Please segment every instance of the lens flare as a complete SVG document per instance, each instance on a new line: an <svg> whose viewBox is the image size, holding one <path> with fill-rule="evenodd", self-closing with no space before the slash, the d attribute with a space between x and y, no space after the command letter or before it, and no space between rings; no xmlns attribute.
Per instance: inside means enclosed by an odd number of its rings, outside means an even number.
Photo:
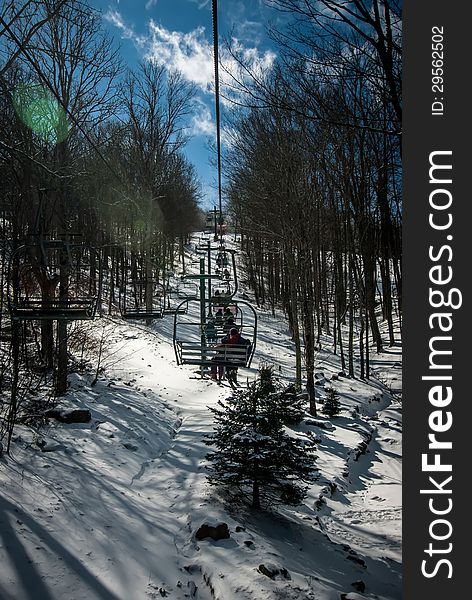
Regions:
<svg viewBox="0 0 472 600"><path fill-rule="evenodd" d="M145 222L141 219L137 219L134 224L135 226L135 230L138 232L144 232L146 227L146 226Z"/></svg>
<svg viewBox="0 0 472 600"><path fill-rule="evenodd" d="M57 144L63 141L67 138L69 130L68 122L65 112L51 92L38 85L20 85L15 90L13 94L13 104L17 114L24 124L43 140L51 144Z"/></svg>

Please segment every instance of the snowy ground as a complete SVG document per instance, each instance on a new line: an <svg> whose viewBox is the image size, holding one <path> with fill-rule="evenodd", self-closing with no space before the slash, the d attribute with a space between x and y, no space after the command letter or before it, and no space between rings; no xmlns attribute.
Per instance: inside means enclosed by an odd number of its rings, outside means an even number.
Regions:
<svg viewBox="0 0 472 600"><path fill-rule="evenodd" d="M276 514L225 506L205 481L203 435L212 429L209 408L231 390L198 378L191 367L177 367L171 343L172 317L168 316L149 327L116 319L106 320L107 344L103 375L93 388L88 377L73 375L65 405L90 408L92 421L86 424L62 424L51 421L48 429L37 431L18 426L11 455L0 458L0 598L6 600L137 600L165 597L175 600L187 598L233 600L282 598L323 600L373 598L393 600L401 597L401 346L373 356L373 376L369 383L338 376L340 365L327 343L318 356L318 389L322 397L325 383L334 386L340 394L344 412L325 429L316 424L326 418L309 419L294 429L293 435L316 435L320 477L301 507L279 509ZM253 368L240 371L240 380L253 379L259 362L270 359L287 381L293 373L293 348L283 318L259 312L260 335ZM194 532L204 522L229 524L231 539L196 541ZM290 576L271 579L258 570L260 564L285 567Z"/></svg>

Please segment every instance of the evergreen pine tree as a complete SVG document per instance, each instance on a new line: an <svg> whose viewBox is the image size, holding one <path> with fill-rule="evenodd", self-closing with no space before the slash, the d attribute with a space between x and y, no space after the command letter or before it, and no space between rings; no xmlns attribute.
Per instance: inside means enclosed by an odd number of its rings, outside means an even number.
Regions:
<svg viewBox="0 0 472 600"><path fill-rule="evenodd" d="M331 387L326 389L326 398L323 407L322 412L326 415L331 418L338 416L341 410L340 398L338 393L335 389Z"/></svg>
<svg viewBox="0 0 472 600"><path fill-rule="evenodd" d="M215 428L213 434L209 436L205 443L214 447L215 451L208 453L206 457L210 464L208 478L210 484L222 486L232 499L240 499L246 496L250 497L253 508L261 508L261 504L268 505L279 503L298 505L306 495L306 483L312 482L317 477L314 465L314 447L309 441L305 444L298 439L287 435L284 427L285 409L289 402L286 396L292 397L292 388L278 389L271 368L263 368L256 381L245 390L238 391L224 401L220 401L218 408L211 408L215 418Z"/></svg>
<svg viewBox="0 0 472 600"><path fill-rule="evenodd" d="M305 411L306 399L298 395L297 390L294 384L283 386L274 374L274 366L266 363L260 367L258 376L259 382L260 394L270 396L274 405L274 416L286 425L292 425L298 423L304 419Z"/></svg>

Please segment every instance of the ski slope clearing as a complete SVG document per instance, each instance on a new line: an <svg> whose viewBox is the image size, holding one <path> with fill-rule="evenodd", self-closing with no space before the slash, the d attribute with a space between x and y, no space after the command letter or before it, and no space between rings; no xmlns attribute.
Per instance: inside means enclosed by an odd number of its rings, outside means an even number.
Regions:
<svg viewBox="0 0 472 600"><path fill-rule="evenodd" d="M107 339L102 374L95 386L90 385L93 376L72 374L69 392L59 408L88 408L91 413L91 422L66 424L50 420L48 428L37 431L18 425L11 454L0 459L0 565L0 598L7 600L142 600L165 597L176 600L187 598L228 600L263 599L358 600L362 598L399 599L401 593L401 346L375 356L371 382L363 382L340 375L340 363L325 339L318 357L317 389L320 400L327 385L337 388L343 409L340 417L308 416L290 434L316 439L320 476L301 507L262 512L227 504L206 484L204 435L212 429L212 417L208 408L232 391L200 377L192 367L177 367L171 341L172 317L166 317L149 328L140 323L103 318L91 324L99 334L103 326ZM283 380L291 381L295 355L284 318L259 310L259 341L252 369L240 369L239 381L253 380L259 363L270 360ZM201 524L228 524L230 539L195 538Z"/></svg>

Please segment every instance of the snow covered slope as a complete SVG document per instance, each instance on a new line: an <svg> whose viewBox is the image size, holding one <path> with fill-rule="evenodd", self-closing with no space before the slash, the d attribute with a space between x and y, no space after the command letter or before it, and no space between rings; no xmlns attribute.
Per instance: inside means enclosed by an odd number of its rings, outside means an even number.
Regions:
<svg viewBox="0 0 472 600"><path fill-rule="evenodd" d="M326 342L318 357L319 396L328 383L341 395L342 415L328 422L325 417L308 418L293 430L293 435L317 437L319 477L302 506L264 513L225 505L205 482L203 435L212 429L209 407L231 391L199 378L192 367L177 367L171 343L172 317L167 317L150 327L109 318L92 325L107 330L107 347L102 378L91 388L91 378L74 374L64 406L87 407L93 419L87 424L67 424L51 421L48 429L37 431L18 426L11 455L0 458L0 599L11 600L141 600L160 597L235 600L280 598L330 600L369 598L392 600L401 598L401 405L397 399L401 388L401 347L374 356L374 375L368 384L339 375L340 365ZM283 318L259 310L260 335L253 368L240 372L240 382L254 377L259 362L271 359L283 380L292 378L294 350ZM228 524L230 539L197 541L194 534L203 522ZM263 573L280 569L272 578Z"/></svg>

